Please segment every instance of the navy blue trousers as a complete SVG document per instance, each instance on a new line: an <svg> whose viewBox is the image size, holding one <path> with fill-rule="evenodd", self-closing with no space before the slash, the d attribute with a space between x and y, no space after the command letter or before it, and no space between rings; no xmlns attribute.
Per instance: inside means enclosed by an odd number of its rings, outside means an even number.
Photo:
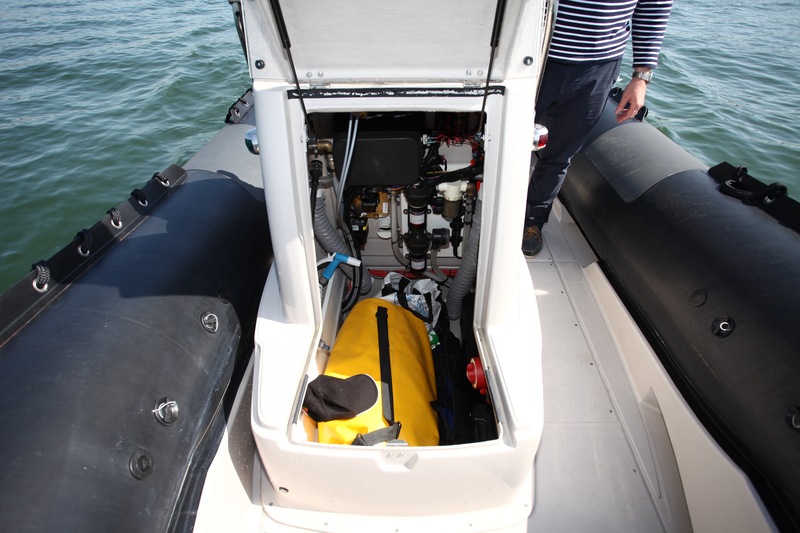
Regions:
<svg viewBox="0 0 800 533"><path fill-rule="evenodd" d="M610 90L619 75L621 59L598 63L563 63L547 61L535 108L536 122L549 128L549 136L547 146L538 153L528 190L526 210L526 226L541 225L547 221L554 201L563 183L571 159L585 143L590 131L600 117Z"/></svg>

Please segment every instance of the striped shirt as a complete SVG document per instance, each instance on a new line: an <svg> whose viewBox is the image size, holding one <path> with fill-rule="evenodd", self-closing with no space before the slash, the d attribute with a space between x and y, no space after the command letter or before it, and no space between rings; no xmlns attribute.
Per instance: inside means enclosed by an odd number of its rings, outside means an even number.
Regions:
<svg viewBox="0 0 800 533"><path fill-rule="evenodd" d="M629 38L632 34L633 67L656 67L673 0L559 0L557 13L548 58L560 62L596 62L617 59L623 56Z"/></svg>

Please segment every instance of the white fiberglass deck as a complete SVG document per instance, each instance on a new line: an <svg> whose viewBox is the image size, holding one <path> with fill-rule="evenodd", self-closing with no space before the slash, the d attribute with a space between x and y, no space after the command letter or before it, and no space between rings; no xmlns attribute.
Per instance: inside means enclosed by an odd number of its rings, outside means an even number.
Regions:
<svg viewBox="0 0 800 533"><path fill-rule="evenodd" d="M694 416L602 272L590 247L566 210L557 202L543 233L545 248L537 257L527 261L536 292L543 339L544 432L535 461L535 504L528 522L528 531L648 531L709 531L775 531L775 527L748 479L720 448Z"/></svg>
<svg viewBox="0 0 800 533"><path fill-rule="evenodd" d="M683 517L659 517L657 506L662 497L650 489L647 477L656 473L643 422L614 341L583 268L596 260L568 215L558 208L544 229L545 248L536 258L527 259L536 292L542 326L545 426L536 461L535 506L529 522L529 531L685 531L691 529L685 507Z"/></svg>

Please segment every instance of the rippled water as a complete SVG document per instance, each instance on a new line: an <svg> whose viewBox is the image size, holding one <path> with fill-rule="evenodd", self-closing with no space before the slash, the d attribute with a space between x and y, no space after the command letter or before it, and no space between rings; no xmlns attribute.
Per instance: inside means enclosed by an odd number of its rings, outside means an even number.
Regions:
<svg viewBox="0 0 800 533"><path fill-rule="evenodd" d="M0 0L0 59L0 160L2 164L0 211L0 291L26 274L33 262L45 258L70 241L80 229L91 225L157 172L172 163L183 163L220 128L228 108L250 84L228 1L167 2L152 0L115 0L104 2L67 1L32 3Z"/></svg>
<svg viewBox="0 0 800 533"><path fill-rule="evenodd" d="M70 241L80 229L92 225L155 172L173 163L183 163L219 129L229 105L250 85L228 2L223 0L167 2L152 0L66 1L34 3L0 0L0 158L3 170L0 181L0 291L26 274L33 262L45 258ZM800 139L798 135L800 66L796 60L800 52L800 5L797 0L730 1L722 0L677 0L656 79L648 91L649 121L710 166L723 160L744 165L761 180L786 182L793 196L800 199Z"/></svg>
<svg viewBox="0 0 800 533"><path fill-rule="evenodd" d="M750 174L766 182L779 181L787 185L792 196L800 200L800 62L800 3L796 0L763 0L757 3L738 0L676 0L656 77L650 87L647 104L651 111L648 120L708 165L723 161L747 166Z"/></svg>

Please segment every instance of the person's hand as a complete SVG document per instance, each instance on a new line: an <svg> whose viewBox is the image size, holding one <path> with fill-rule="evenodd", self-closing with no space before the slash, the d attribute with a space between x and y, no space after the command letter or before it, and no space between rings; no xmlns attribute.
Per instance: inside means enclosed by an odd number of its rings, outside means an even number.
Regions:
<svg viewBox="0 0 800 533"><path fill-rule="evenodd" d="M623 91L621 99L615 111L617 124L635 116L644 104L647 86L647 84L644 80L637 78L633 78Z"/></svg>

